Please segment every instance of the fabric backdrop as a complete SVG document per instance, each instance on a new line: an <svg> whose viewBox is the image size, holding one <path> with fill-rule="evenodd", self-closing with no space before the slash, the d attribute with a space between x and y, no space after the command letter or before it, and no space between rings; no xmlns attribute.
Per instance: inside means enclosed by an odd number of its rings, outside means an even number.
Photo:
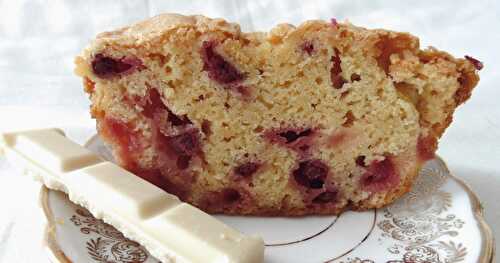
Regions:
<svg viewBox="0 0 500 263"><path fill-rule="evenodd" d="M400 31L408 31L420 37L422 47L432 45L458 56L471 55L483 61L486 67L481 71L481 81L470 101L456 112L454 122L442 138L438 152L447 162L453 173L469 183L482 199L488 221L496 232L500 232L500 210L498 189L500 189L500 85L500 1L480 1L432 0L408 1L392 0L280 1L276 0L240 1L235 0L219 1L202 0L194 1L137 1L125 0L117 1L95 0L0 0L0 130L48 126L62 127L75 141L83 143L95 132L94 121L90 119L88 111L89 102L82 90L80 79L73 74L73 58L99 32L108 30L164 12L171 12L221 17L241 24L244 31L257 30L267 30L277 23L288 22L296 24L307 19L328 19L335 17L341 21L348 20L357 25L373 28L387 28ZM49 262L41 245L43 218L37 203L39 184L19 175L0 156L0 262Z"/></svg>

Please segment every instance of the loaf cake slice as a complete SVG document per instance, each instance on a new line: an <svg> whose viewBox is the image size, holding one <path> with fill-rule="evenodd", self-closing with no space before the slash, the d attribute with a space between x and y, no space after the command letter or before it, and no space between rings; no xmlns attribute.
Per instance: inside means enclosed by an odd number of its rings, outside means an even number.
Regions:
<svg viewBox="0 0 500 263"><path fill-rule="evenodd" d="M370 30L334 21L307 21L297 27L286 24L278 25L269 32L242 33L237 24L201 16L187 16L164 14L122 29L100 34L76 60L76 73L83 78L84 87L92 102L91 110L101 137L112 150L119 164L139 176L207 212L231 214L276 215L337 214L346 209L368 209L387 205L409 190L422 164L434 156L438 139L451 122L455 108L468 99L479 79L477 73L483 64L474 58L457 59L432 47L421 51L417 37L408 34L382 30Z"/></svg>

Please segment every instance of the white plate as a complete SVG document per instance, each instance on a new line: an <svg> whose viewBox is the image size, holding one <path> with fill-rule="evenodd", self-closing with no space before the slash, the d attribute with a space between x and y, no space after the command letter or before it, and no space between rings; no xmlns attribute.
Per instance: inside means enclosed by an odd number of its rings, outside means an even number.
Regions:
<svg viewBox="0 0 500 263"><path fill-rule="evenodd" d="M215 216L219 219L245 233L260 234L266 242L265 263L288 262L312 263L321 262L364 263L379 262L398 263L413 262L418 263L493 262L494 247L491 231L483 219L480 202L474 193L461 181L451 175L445 164L439 157L428 162L421 171L412 191L392 205L383 209L360 212L346 212L337 217L333 216L313 216L297 218L271 217ZM85 209L70 202L65 194L43 188L41 192L41 202L48 220L46 242L54 262L94 262L121 263L158 262L140 245L127 239L119 232L112 227L94 218ZM87 147L107 159L112 160L110 153L97 136L87 142Z"/></svg>

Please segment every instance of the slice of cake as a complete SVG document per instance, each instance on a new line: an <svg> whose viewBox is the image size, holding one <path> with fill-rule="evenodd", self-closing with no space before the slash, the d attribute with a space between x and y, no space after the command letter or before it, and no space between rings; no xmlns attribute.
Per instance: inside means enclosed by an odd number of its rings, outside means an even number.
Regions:
<svg viewBox="0 0 500 263"><path fill-rule="evenodd" d="M387 205L409 190L422 164L434 156L438 139L451 122L455 108L468 99L479 78L477 72L483 65L473 58L457 59L433 48L420 51L418 39L408 34L381 30L370 30L333 21L308 21L297 27L285 24L279 25L269 32L242 33L237 24L201 16L187 16L164 14L119 30L100 34L76 60L77 74L83 77L84 86L92 102L91 112L97 123L99 134L111 148L120 165L167 191L208 212L232 214L277 215L336 214L347 208L364 209Z"/></svg>

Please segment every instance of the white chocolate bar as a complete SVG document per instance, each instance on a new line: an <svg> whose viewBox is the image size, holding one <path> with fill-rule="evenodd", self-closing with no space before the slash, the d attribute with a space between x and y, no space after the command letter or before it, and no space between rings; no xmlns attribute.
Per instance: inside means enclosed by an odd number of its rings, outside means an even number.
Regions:
<svg viewBox="0 0 500 263"><path fill-rule="evenodd" d="M122 232L127 237L140 243L154 256L163 262L181 262L226 263L234 262L257 263L263 261L264 245L260 237L246 236L224 224L213 217L190 205L182 202L175 196L167 193L157 187L114 164L103 160L85 148L67 139L61 130L47 129L0 134L0 146L14 165L20 165L28 172L41 181L48 187L68 193L70 200L85 207L97 218L102 219Z"/></svg>
<svg viewBox="0 0 500 263"><path fill-rule="evenodd" d="M55 129L49 130L37 130L27 131L20 133L8 133L3 135L4 140L8 146L17 149L21 155L29 159L36 157L35 163L39 163L51 169L56 173L66 172L103 161L99 157L88 150L73 142L68 140L63 140L59 139L65 134L61 130Z"/></svg>

